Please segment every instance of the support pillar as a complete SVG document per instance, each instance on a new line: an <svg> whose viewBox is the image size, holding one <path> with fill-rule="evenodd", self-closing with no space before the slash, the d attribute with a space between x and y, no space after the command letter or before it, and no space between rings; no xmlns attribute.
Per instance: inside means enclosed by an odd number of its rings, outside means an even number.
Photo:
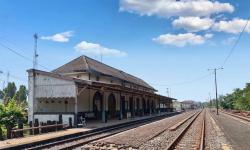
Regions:
<svg viewBox="0 0 250 150"><path fill-rule="evenodd" d="M28 83L29 81L28 88L29 89L28 96L28 122L32 121L32 123L34 119L35 103L35 90L36 90L35 86L36 76L34 68L30 73L29 71L29 79Z"/></svg>
<svg viewBox="0 0 250 150"><path fill-rule="evenodd" d="M121 90L120 93L120 115L119 120L123 119L123 111L124 111L122 106L122 102L123 100L121 94Z"/></svg>
<svg viewBox="0 0 250 150"><path fill-rule="evenodd" d="M78 88L79 87L75 86L76 93L75 97L74 110L74 125L77 126L78 122L77 124L78 118L78 105L77 107L78 101Z"/></svg>
<svg viewBox="0 0 250 150"><path fill-rule="evenodd" d="M158 105L159 115L161 112L160 103L160 99L158 99Z"/></svg>
<svg viewBox="0 0 250 150"><path fill-rule="evenodd" d="M150 99L149 104L150 116L152 115L152 101Z"/></svg>
<svg viewBox="0 0 250 150"><path fill-rule="evenodd" d="M77 126L77 116L78 112L77 107L77 98L75 98L74 109L74 125Z"/></svg>
<svg viewBox="0 0 250 150"><path fill-rule="evenodd" d="M102 110L102 123L106 123L107 122L106 115L106 111L105 113L106 107L106 95L105 97L104 92L102 92L102 99L103 103Z"/></svg>

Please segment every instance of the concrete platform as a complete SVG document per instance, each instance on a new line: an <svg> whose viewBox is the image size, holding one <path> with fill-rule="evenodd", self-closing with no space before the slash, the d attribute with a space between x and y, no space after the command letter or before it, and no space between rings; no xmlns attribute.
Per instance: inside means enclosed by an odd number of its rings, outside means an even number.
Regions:
<svg viewBox="0 0 250 150"><path fill-rule="evenodd" d="M74 128L56 132L52 132L44 134L39 135L31 136L20 138L11 139L3 141L0 141L0 149L21 145L33 143L41 141L44 141L60 137L64 136L71 135L78 133L83 133L87 131L90 131L94 129L111 126L114 125L120 124L132 121L145 119L158 116L170 114L172 113L160 113L162 114L153 115L149 116L137 117L129 119L121 119L123 120L116 119L108 120L108 122L106 123L102 123L102 122L98 120L88 121L86 122L87 126L82 128Z"/></svg>
<svg viewBox="0 0 250 150"><path fill-rule="evenodd" d="M216 116L215 112L213 112L211 113L215 119L218 125L224 133L227 139L235 150L250 150L250 123L245 121L228 115L220 111L218 116L217 114Z"/></svg>
<svg viewBox="0 0 250 150"><path fill-rule="evenodd" d="M80 132L82 132L90 130L91 129L81 128L72 128L74 129L69 129L61 131L56 132L52 132L39 135L30 136L21 138L16 138L3 141L0 141L0 149L3 148L10 147L22 144L26 144L35 142L43 140L47 140L53 138L60 137L66 135L72 134Z"/></svg>

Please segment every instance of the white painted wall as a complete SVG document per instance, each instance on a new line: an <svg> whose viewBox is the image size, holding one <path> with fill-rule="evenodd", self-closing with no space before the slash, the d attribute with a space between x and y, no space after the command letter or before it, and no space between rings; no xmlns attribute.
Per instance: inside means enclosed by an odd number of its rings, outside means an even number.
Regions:
<svg viewBox="0 0 250 150"><path fill-rule="evenodd" d="M75 97L76 93L75 83L72 81L65 80L52 77L43 75L38 75L36 76L35 87L35 91L36 89L35 96L37 98L54 97Z"/></svg>
<svg viewBox="0 0 250 150"><path fill-rule="evenodd" d="M73 98L61 99L63 98L51 99L46 99L40 98L38 99L37 100L37 107L35 111L36 112L51 112L49 113L54 112L68 112L66 113L70 112L74 113L74 104L75 102ZM65 104L65 102L66 101L69 103ZM53 104L52 102L53 100Z"/></svg>
<svg viewBox="0 0 250 150"><path fill-rule="evenodd" d="M39 122L45 122L45 124L48 120L53 121L59 121L59 115L57 114L35 114L34 117L34 119L38 119Z"/></svg>
<svg viewBox="0 0 250 150"><path fill-rule="evenodd" d="M71 116L72 120L72 124L74 124L74 115L72 114L63 114L62 116L63 124L65 124L69 125L69 119Z"/></svg>
<svg viewBox="0 0 250 150"><path fill-rule="evenodd" d="M53 121L59 121L59 114L35 114L34 117L34 119L38 119L39 122L45 122L45 124L48 120ZM72 124L74 124L74 115L72 114L62 114L62 118L63 124L65 124L69 125L69 119L71 116L72 120Z"/></svg>
<svg viewBox="0 0 250 150"><path fill-rule="evenodd" d="M33 77L33 73L29 71L29 81L28 88L29 86L28 101L28 121L33 121L34 119L34 113L39 112L64 112L65 106L54 103L53 104L49 103L47 104L43 103L39 103L39 101L38 100L50 98L54 99L55 98L68 98L69 104L68 108L68 112L74 111L74 107L70 106L73 103L69 102L72 101L74 104L74 99L76 96L76 87L74 81L65 80L45 75L36 73L35 78Z"/></svg>

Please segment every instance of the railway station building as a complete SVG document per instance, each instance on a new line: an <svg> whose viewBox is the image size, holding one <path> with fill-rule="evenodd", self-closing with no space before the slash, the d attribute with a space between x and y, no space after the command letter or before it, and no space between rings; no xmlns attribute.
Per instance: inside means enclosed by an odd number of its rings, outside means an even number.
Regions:
<svg viewBox="0 0 250 150"><path fill-rule="evenodd" d="M156 94L157 91L151 86L141 79L93 59L86 56L81 56L50 72L33 69L28 70L29 89L28 102L29 109L28 112L28 117L29 121L33 121L37 119L41 122L45 122L49 120L53 121L57 121L61 118L64 124L68 124L71 117L74 125L78 122L80 117L83 117L87 119L100 120L100 122L106 122L111 119L123 119L143 116L165 112L169 112L173 110L172 102L173 98L171 98Z"/></svg>

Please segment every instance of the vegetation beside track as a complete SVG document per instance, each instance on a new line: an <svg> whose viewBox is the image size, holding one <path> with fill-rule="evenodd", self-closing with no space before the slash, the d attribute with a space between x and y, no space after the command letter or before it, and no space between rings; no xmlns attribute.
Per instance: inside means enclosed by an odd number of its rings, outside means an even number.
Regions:
<svg viewBox="0 0 250 150"><path fill-rule="evenodd" d="M250 83L247 83L245 87L245 88L242 89L238 88L234 89L234 91L230 94L223 95L219 96L218 100L219 102L220 107L224 109L240 110L245 111L250 111ZM216 103L215 99L210 102L207 102L205 105L209 107L215 107Z"/></svg>

